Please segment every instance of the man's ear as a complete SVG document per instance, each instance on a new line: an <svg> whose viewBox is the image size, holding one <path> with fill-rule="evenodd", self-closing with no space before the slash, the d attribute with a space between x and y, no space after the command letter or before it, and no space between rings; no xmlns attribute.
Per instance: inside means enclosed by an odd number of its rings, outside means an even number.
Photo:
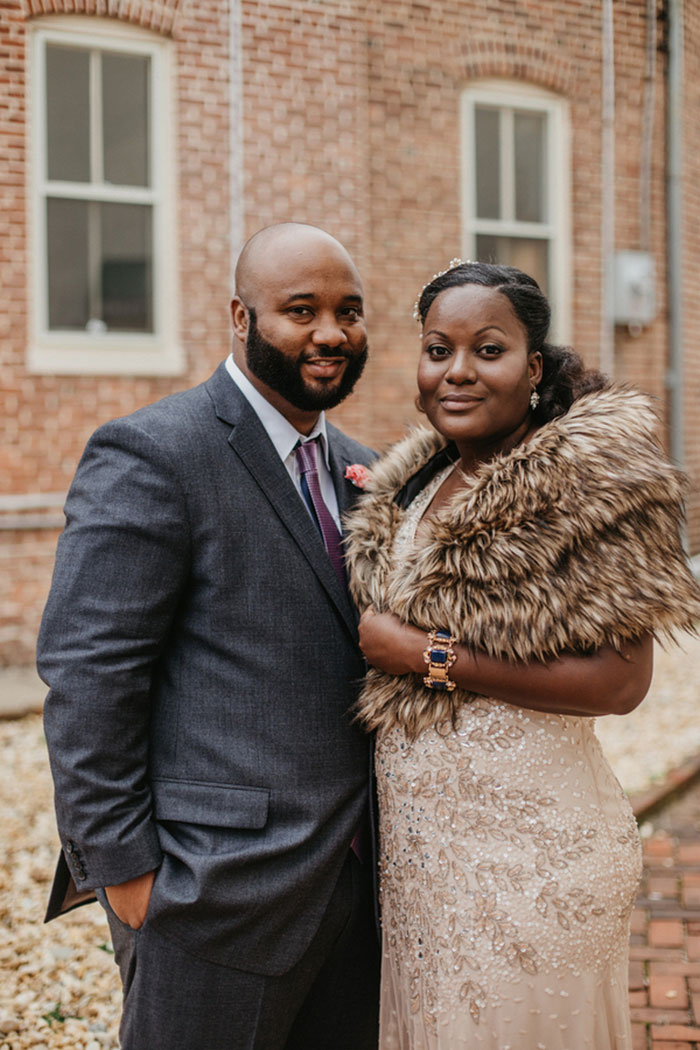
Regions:
<svg viewBox="0 0 700 1050"><path fill-rule="evenodd" d="M245 342L248 333L249 323L249 316L248 309L240 298L235 294L230 303L230 311L233 333L240 340Z"/></svg>

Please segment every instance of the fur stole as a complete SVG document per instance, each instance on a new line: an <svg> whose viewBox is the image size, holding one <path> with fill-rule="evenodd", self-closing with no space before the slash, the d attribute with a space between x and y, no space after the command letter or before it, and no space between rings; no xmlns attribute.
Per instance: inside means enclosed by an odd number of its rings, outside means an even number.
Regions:
<svg viewBox="0 0 700 1050"><path fill-rule="evenodd" d="M422 629L446 627L466 646L509 661L552 658L563 652L583 652L607 645L617 647L646 633L671 636L675 630L693 630L700 613L700 591L689 570L680 539L685 479L667 460L654 434L657 422L648 397L627 387L613 386L578 399L566 414L542 426L528 441L480 466L473 486L457 494L401 564L394 564L391 545L404 513L394 499L408 480L446 443L439 434L421 427L412 432L372 466L366 492L346 521L348 561L352 594L361 611L372 603L377 611L389 611ZM417 675L393 676L371 669L359 701L359 715L369 729L401 724L412 737L427 727L453 720L459 705L475 697L464 689L445 694L425 688Z"/></svg>

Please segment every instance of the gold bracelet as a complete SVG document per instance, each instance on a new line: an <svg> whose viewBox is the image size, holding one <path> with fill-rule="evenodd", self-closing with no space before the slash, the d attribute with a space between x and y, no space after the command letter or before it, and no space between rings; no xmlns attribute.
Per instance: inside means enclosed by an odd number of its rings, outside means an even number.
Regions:
<svg viewBox="0 0 700 1050"><path fill-rule="evenodd" d="M424 684L429 688L439 691L453 691L457 684L449 678L449 670L457 658L452 647L457 639L448 631L444 629L434 629L429 632L427 647L423 653L424 659L428 666L428 674L423 679Z"/></svg>

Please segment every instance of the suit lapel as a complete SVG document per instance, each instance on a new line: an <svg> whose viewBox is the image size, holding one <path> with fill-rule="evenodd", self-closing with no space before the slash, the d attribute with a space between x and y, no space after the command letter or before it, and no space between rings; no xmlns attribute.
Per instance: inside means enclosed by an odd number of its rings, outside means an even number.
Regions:
<svg viewBox="0 0 700 1050"><path fill-rule="evenodd" d="M313 522L286 469L255 412L235 385L222 364L207 383L218 417L234 426L228 437L228 442L296 543L345 621L352 634L356 634L356 615L345 590L340 583L325 550L317 528ZM339 494L339 505L346 496L341 497L340 491L347 483L342 480L339 488L334 472L334 483ZM342 478L345 467L338 464L337 469Z"/></svg>
<svg viewBox="0 0 700 1050"><path fill-rule="evenodd" d="M331 474L338 502L338 507L341 518L351 509L360 491L352 482L346 479L345 474L346 468L351 465L352 459L346 451L342 442L342 435L333 427L329 425L328 429L329 445L329 457Z"/></svg>

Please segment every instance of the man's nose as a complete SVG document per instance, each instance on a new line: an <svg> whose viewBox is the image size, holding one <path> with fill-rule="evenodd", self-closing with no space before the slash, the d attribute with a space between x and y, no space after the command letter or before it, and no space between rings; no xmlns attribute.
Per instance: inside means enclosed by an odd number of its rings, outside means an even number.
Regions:
<svg viewBox="0 0 700 1050"><path fill-rule="evenodd" d="M317 317L317 322L312 333L312 340L315 345L335 347L347 342L347 335L334 314L322 314Z"/></svg>

